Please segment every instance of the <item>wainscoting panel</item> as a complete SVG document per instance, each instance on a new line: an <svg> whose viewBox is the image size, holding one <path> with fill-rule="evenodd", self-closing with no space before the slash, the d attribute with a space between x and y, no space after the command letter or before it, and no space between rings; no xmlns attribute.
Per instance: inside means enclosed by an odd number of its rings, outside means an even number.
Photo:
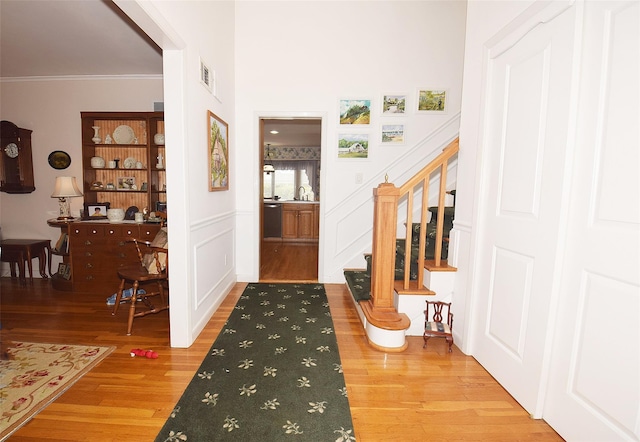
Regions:
<svg viewBox="0 0 640 442"><path fill-rule="evenodd" d="M228 213L209 219L203 220L197 224L192 226L191 238L192 262L192 280L193 292L192 307L193 323L200 327L205 325L211 315L220 304L236 281L235 268L234 217L232 213Z"/></svg>
<svg viewBox="0 0 640 442"><path fill-rule="evenodd" d="M234 258L233 254L226 252L233 250L233 229L229 229L218 232L213 236L199 243L194 245L195 280L196 308L200 307L202 303L207 301L217 290L219 286L230 273L232 269L232 265Z"/></svg>

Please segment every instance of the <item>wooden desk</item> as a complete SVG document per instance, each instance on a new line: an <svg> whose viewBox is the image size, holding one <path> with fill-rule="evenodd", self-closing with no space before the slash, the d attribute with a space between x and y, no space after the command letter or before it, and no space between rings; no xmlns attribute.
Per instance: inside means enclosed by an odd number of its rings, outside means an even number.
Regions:
<svg viewBox="0 0 640 442"><path fill-rule="evenodd" d="M26 283L25 260L27 263L30 280L33 281L32 259L38 256L40 275L44 278L48 278L46 271L47 258L51 257L50 241L39 239L8 239L1 241L1 254L0 261L9 262L11 270L11 277L16 277L15 265L17 262L18 270L18 277L22 283Z"/></svg>
<svg viewBox="0 0 640 442"><path fill-rule="evenodd" d="M160 228L160 224L138 224L131 221L124 221L120 223L110 223L106 220L78 220L60 221L53 219L47 222L52 227L60 228L62 233L68 234L69 247L68 252L53 250L53 254L62 256L64 263L70 266L71 272L67 280L57 273L52 274L52 287L57 290L84 292L94 293L99 290L104 294L109 295L116 291L120 282L116 270L121 266L138 262L138 257L134 246L126 241L131 238L137 238L152 241Z"/></svg>

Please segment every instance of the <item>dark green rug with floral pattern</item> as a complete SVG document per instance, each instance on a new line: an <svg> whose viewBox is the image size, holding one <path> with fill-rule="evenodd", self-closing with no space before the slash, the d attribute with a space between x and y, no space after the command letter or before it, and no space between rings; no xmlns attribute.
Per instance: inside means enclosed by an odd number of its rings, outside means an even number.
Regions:
<svg viewBox="0 0 640 442"><path fill-rule="evenodd" d="M216 341L157 437L155 441L287 441L354 441L355 437L340 358L325 290L323 284L274 284L252 283L247 286Z"/></svg>

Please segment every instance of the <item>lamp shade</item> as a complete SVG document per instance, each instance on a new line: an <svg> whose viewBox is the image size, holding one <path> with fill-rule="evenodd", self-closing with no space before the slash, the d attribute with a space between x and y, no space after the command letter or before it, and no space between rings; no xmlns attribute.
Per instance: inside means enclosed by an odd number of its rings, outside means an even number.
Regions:
<svg viewBox="0 0 640 442"><path fill-rule="evenodd" d="M55 186L54 191L51 196L53 198L59 198L78 197L83 196L77 185L75 177L61 176L63 177L56 177Z"/></svg>

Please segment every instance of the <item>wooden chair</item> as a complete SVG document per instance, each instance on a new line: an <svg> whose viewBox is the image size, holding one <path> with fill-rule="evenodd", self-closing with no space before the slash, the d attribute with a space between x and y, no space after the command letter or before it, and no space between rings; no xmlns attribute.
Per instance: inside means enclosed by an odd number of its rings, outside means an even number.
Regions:
<svg viewBox="0 0 640 442"><path fill-rule="evenodd" d="M139 260L139 263L118 268L118 275L121 280L116 297L112 315L116 315L120 303L123 299L123 292L129 285L132 291L131 297L124 300L130 302L127 330L127 335L131 335L134 318L156 313L169 309L168 294L168 249L166 243L166 227L162 227L155 239L151 242L137 239L126 240L135 245ZM153 298L159 298L159 305L153 305ZM138 292L142 288L147 292L140 294Z"/></svg>
<svg viewBox="0 0 640 442"><path fill-rule="evenodd" d="M453 323L453 315L450 311L451 303L446 303L438 301L426 301L425 320L425 330L423 335L424 341L423 348L426 348L428 339L432 337L444 337L448 343L449 350L447 351L452 352L452 346L454 342L452 333ZM446 322L443 322L443 317L446 317ZM446 312L442 313L444 309Z"/></svg>

